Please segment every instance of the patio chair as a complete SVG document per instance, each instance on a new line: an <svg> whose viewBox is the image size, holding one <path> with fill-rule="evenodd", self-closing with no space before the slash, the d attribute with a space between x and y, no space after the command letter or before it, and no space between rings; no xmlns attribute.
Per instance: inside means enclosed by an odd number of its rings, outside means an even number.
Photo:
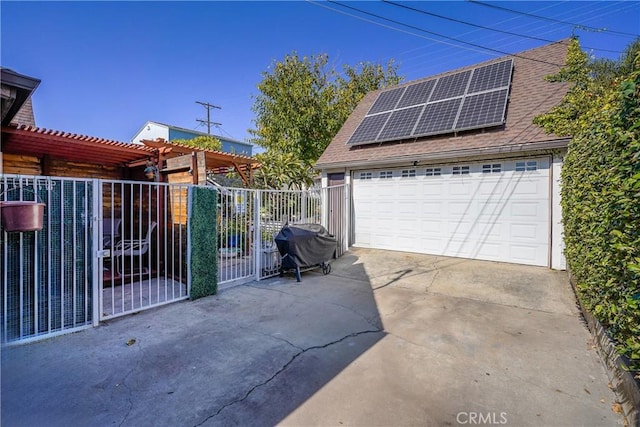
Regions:
<svg viewBox="0 0 640 427"><path fill-rule="evenodd" d="M102 221L102 234L103 248L110 248L114 242L118 241L120 236L120 232L121 218L104 218Z"/></svg>
<svg viewBox="0 0 640 427"><path fill-rule="evenodd" d="M124 239L117 242L112 253L116 261L116 270L119 276L122 274L122 265L127 257L133 257L145 255L148 252L151 245L151 240L152 234L157 224L156 222L151 222L143 239ZM141 268L144 275L149 272L146 266Z"/></svg>

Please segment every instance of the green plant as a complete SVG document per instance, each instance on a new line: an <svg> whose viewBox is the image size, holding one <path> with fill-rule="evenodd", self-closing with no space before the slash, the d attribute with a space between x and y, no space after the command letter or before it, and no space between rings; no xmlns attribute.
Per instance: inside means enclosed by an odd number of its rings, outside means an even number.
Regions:
<svg viewBox="0 0 640 427"><path fill-rule="evenodd" d="M216 221L211 221L212 215L215 219L217 204L217 198L216 191L209 188L193 187L191 192L192 196L190 225L191 229L191 274L192 278L191 291L191 300L217 293L217 268L218 252L216 242L217 238Z"/></svg>
<svg viewBox="0 0 640 427"><path fill-rule="evenodd" d="M627 52L635 56L634 67L620 67L625 73L616 77L595 78L585 55L575 39L569 50L566 67L551 80L570 81L573 85L563 102L549 113L535 119L549 132L573 136L562 169L562 203L567 262L576 280L578 296L581 302L605 327L616 344L617 351L628 359L631 370L640 370L640 120L640 54L631 49ZM630 63L625 57L623 63Z"/></svg>

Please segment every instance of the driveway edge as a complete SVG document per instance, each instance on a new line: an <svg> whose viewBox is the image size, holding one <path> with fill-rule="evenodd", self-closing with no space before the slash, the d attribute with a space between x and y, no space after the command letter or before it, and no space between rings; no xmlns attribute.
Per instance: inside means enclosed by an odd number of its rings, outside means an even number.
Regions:
<svg viewBox="0 0 640 427"><path fill-rule="evenodd" d="M576 296L576 300L603 361L606 368L607 374L616 393L621 399L620 404L622 408L622 414L626 421L629 427L640 427L640 388L629 369L626 361L616 352L614 343L608 335L606 330L602 325L582 304L577 296L576 281L570 270L568 270L571 285Z"/></svg>

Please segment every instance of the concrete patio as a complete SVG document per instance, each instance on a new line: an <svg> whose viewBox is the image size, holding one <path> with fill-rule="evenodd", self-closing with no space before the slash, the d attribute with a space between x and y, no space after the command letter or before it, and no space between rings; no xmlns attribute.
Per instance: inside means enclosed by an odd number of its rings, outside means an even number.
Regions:
<svg viewBox="0 0 640 427"><path fill-rule="evenodd" d="M2 426L87 426L342 425L448 425L497 424L519 426L620 426L623 420L611 409L616 400L590 336L579 315L566 274L542 268L403 253L354 249L332 264L332 273L305 272L299 285L292 276L249 283L194 302L186 301L106 322L99 327L37 343L2 348Z"/></svg>

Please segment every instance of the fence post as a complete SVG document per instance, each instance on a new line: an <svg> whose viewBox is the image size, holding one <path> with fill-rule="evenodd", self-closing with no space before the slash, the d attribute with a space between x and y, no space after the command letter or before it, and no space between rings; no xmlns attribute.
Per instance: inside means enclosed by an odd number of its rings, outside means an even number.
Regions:
<svg viewBox="0 0 640 427"><path fill-rule="evenodd" d="M261 219L260 215L261 207L261 190L256 190L253 192L254 202L253 204L254 208L253 216L254 232L254 252L255 278L258 282L261 278L262 245L261 226Z"/></svg>
<svg viewBox="0 0 640 427"><path fill-rule="evenodd" d="M104 256L102 244L102 237L103 233L102 226L102 199L103 195L102 180L98 179L94 179L90 181L93 188L92 195L92 219L91 226L93 231L91 248L95 251L96 256L92 256L92 322L93 326L98 326L100 321L101 314L103 311L103 297L102 293L103 283L103 276Z"/></svg>
<svg viewBox="0 0 640 427"><path fill-rule="evenodd" d="M343 240L344 238L343 247L343 253L349 251L349 243L351 239L350 232L351 234L351 202L350 183L348 182L342 186L344 200L343 213Z"/></svg>
<svg viewBox="0 0 640 427"><path fill-rule="evenodd" d="M188 185L187 190L187 208L185 217L185 221L187 234L186 254L187 278L187 294L191 299L192 272L191 267L191 252L192 246L191 235L190 218L192 211L193 185Z"/></svg>

